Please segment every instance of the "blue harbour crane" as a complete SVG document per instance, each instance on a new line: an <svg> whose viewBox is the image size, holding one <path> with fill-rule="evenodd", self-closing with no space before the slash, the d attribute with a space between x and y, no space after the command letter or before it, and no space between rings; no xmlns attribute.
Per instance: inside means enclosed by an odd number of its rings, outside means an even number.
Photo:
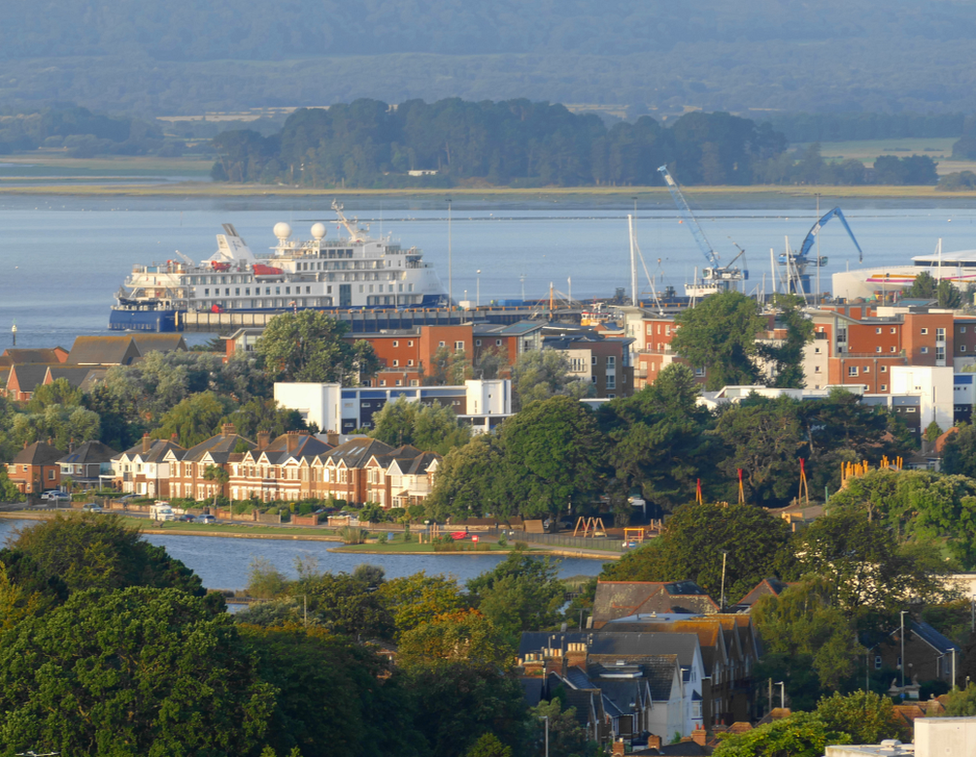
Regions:
<svg viewBox="0 0 976 757"><path fill-rule="evenodd" d="M703 269L701 281L685 287L687 295L698 296L736 288L738 282L748 278L748 272L739 269L733 265L746 252L736 245L741 252L727 265L723 266L719 255L711 246L701 226L675 180L670 174L665 164L657 169L662 176L682 218L688 225L697 244L708 262L708 266Z"/></svg>
<svg viewBox="0 0 976 757"><path fill-rule="evenodd" d="M780 264L787 266L787 279L789 283L789 291L800 294L810 294L810 275L805 271L809 267L819 268L827 265L827 257L816 255L811 257L810 252L822 227L833 217L839 218L859 253L859 263L863 263L863 253L840 207L835 207L817 220L804 239L799 251L795 253L791 251L780 254Z"/></svg>

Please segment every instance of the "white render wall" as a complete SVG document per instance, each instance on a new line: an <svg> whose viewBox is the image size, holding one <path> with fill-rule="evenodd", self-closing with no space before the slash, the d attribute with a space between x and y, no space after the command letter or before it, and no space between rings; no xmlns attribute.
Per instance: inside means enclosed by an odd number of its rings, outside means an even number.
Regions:
<svg viewBox="0 0 976 757"><path fill-rule="evenodd" d="M296 382L292 383L274 383L274 399L283 407L299 411L306 423L315 423L321 432L341 430L341 385L337 383L309 383Z"/></svg>
<svg viewBox="0 0 976 757"><path fill-rule="evenodd" d="M511 392L511 380L497 379L491 380L465 380L467 415L506 415L512 413Z"/></svg>
<svg viewBox="0 0 976 757"><path fill-rule="evenodd" d="M920 400L921 427L923 431L934 419L943 431L953 426L954 420L954 369L950 366L892 366L890 369L891 395L918 395Z"/></svg>

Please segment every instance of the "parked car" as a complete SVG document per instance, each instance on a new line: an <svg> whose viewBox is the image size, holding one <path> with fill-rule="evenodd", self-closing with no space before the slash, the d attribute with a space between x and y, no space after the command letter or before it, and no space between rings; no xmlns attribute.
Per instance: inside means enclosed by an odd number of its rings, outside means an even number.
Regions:
<svg viewBox="0 0 976 757"><path fill-rule="evenodd" d="M198 517L197 522L211 524L216 523L216 517L210 514L203 514Z"/></svg>
<svg viewBox="0 0 976 757"><path fill-rule="evenodd" d="M102 513L103 510L97 503L91 502L83 505L82 510L86 512L97 513Z"/></svg>
<svg viewBox="0 0 976 757"><path fill-rule="evenodd" d="M41 493L41 500L52 501L70 501L71 497L69 493L58 490L51 490Z"/></svg>
<svg viewBox="0 0 976 757"><path fill-rule="evenodd" d="M192 514L187 513L179 516L178 521L181 522L185 522L192 523L197 521L197 517Z"/></svg>

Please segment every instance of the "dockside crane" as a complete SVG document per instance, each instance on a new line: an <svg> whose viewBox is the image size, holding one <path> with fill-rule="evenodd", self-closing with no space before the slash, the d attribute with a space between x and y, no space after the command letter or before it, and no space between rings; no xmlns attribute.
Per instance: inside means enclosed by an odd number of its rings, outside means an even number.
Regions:
<svg viewBox="0 0 976 757"><path fill-rule="evenodd" d="M810 293L810 275L805 272L808 267L820 268L827 265L828 259L824 256L810 256L810 252L822 227L833 217L839 218L859 253L859 263L863 262L863 253L839 205L829 211L817 220L806 236L798 253L786 252L780 254L781 264L787 266L787 279L790 283L789 290L795 293Z"/></svg>
<svg viewBox="0 0 976 757"><path fill-rule="evenodd" d="M683 220L687 222L695 240L710 265L703 269L702 281L690 286L686 284L686 294L699 295L736 288L737 283L748 278L748 274L733 265L745 252L740 246L738 255L727 265L723 266L719 255L714 251L698 221L674 178L670 174L665 164L657 169L663 177Z"/></svg>

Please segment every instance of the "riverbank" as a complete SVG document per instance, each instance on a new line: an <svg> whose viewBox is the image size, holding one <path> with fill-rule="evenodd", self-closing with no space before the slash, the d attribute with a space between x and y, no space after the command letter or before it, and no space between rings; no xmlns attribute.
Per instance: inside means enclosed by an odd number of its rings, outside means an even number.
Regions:
<svg viewBox="0 0 976 757"><path fill-rule="evenodd" d="M137 528L141 534L157 536L188 536L233 539L251 539L342 543L343 539L335 533L324 533L320 530L286 525L253 525L241 523L183 524L175 522L152 523L142 518L119 516L126 525ZM502 546L493 541L484 541L489 549L480 551L468 550L436 552L433 545L413 543L376 543L361 545L347 545L328 548L328 552L343 554L381 555L468 556L483 556L489 554L504 554L512 551L513 545ZM584 550L540 544L531 544L529 551L557 556L608 561L620 560L622 554L597 550ZM59 514L81 513L76 510L63 509L47 511L26 510L0 512L0 519L41 521L50 519Z"/></svg>

